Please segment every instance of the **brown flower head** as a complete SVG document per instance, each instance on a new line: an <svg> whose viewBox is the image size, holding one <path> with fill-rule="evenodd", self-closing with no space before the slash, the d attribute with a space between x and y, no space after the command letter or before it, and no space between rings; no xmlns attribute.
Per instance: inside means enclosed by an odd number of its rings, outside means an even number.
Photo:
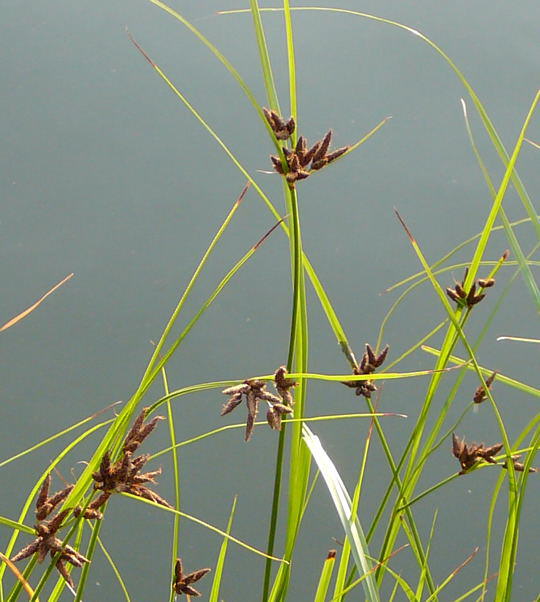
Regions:
<svg viewBox="0 0 540 602"><path fill-rule="evenodd" d="M276 389L284 404L290 406L294 406L294 400L291 391L298 383L292 379L286 377L287 373L286 366L282 366L276 370L274 380Z"/></svg>
<svg viewBox="0 0 540 602"><path fill-rule="evenodd" d="M481 384L476 390L473 397L473 401L475 404L479 404L486 400L488 396L485 387ZM489 378L485 381L487 389L491 390L491 386L495 379L497 372L493 372Z"/></svg>
<svg viewBox="0 0 540 602"><path fill-rule="evenodd" d="M349 150L349 146L342 147L329 153L329 148L332 136L331 130L327 132L324 138L316 142L310 149L307 144L307 140L302 136L300 136L294 149L284 148L283 151L287 168L285 171L283 165L281 158L275 154L270 157L275 171L280 174L284 175L290 187L295 188L295 182L306 178L314 172L321 169L337 159Z"/></svg>
<svg viewBox="0 0 540 602"><path fill-rule="evenodd" d="M486 448L483 444L472 443L467 445L463 439L459 439L455 434L452 435L453 447L453 454L460 462L462 469L459 474L464 474L479 462L483 460L488 463L496 464L504 468L508 468L507 459L501 463L497 462L493 457L499 453L503 447L502 443L496 444ZM525 465L518 461L522 456L518 454L511 457L512 464L515 470L521 472L525 471ZM530 467L527 472L533 473L538 472L538 468Z"/></svg>
<svg viewBox="0 0 540 602"><path fill-rule="evenodd" d="M11 560L15 562L22 560L36 554L38 562L42 562L49 553L52 559L59 554L56 564L56 568L71 587L74 588L74 583L66 568L66 562L78 568L90 561L71 546L64 544L56 535L61 526L63 521L69 513L70 509L65 509L59 513L49 521L42 521L36 525L35 530L37 536L35 540L16 554Z"/></svg>
<svg viewBox="0 0 540 602"><path fill-rule="evenodd" d="M266 401L269 407L267 414L267 422L272 429L281 430L282 415L292 413L293 398L290 390L298 383L286 377L287 372L284 366L275 372L275 384L279 397L267 391L265 382L257 379L248 379L241 384L226 388L222 393L231 397L223 404L221 415L225 415L231 412L245 399L248 412L246 421L245 442L250 440L261 401Z"/></svg>
<svg viewBox="0 0 540 602"><path fill-rule="evenodd" d="M513 455L511 458L514 469L519 472L525 472L525 465L519 461L521 454ZM534 473L538 472L538 469L534 467L529 467L528 472L530 473ZM500 466L506 469L508 468L508 462L506 462Z"/></svg>
<svg viewBox="0 0 540 602"><path fill-rule="evenodd" d="M164 417L158 416L144 425L147 407L139 415L125 438L120 458L113 464L109 450L104 455L100 464L99 470L93 473L94 489L103 492L89 504L87 510L99 514L98 509L103 506L112 494L124 492L149 500L169 508L173 508L167 501L145 485L147 483L156 483L155 477L161 473L161 469L141 474L141 470L150 457L147 453L133 458L133 452L137 450L146 437L152 432L156 425ZM84 515L88 518L100 518L100 516Z"/></svg>
<svg viewBox="0 0 540 602"><path fill-rule="evenodd" d="M464 439L458 438L454 433L452 436L452 448L453 454L459 461L462 469L459 474L464 474L479 462L483 460L488 463L495 464L499 463L493 458L504 446L500 443L487 447L482 444L472 443L467 445Z"/></svg>
<svg viewBox="0 0 540 602"><path fill-rule="evenodd" d="M353 374L359 375L367 375L372 373L385 362L389 348L387 345L378 356L369 344L366 344L366 350L359 365L356 366L353 370ZM342 384L355 389L356 395L362 395L367 398L370 398L372 393L377 390L373 380L367 379L360 379L353 381L342 381Z"/></svg>
<svg viewBox="0 0 540 602"><path fill-rule="evenodd" d="M461 283L456 283L454 288L447 288L446 291L449 297L456 302L457 306L462 308L464 307L471 308L485 298L485 292L479 292L491 287L495 284L495 279L491 278L487 279L479 279L471 285L470 291L465 291L465 282L468 272L468 268L466 268L464 276Z"/></svg>
<svg viewBox="0 0 540 602"><path fill-rule="evenodd" d="M278 140L286 140L294 133L295 127L295 122L292 116L286 121L275 111L263 107L262 110L273 132Z"/></svg>
<svg viewBox="0 0 540 602"><path fill-rule="evenodd" d="M275 430L281 430L281 426L282 416L286 414L291 414L293 410L291 407L280 403L275 403L267 410L267 421L270 427Z"/></svg>
<svg viewBox="0 0 540 602"><path fill-rule="evenodd" d="M175 593L179 595L185 594L189 596L198 597L202 594L191 585L197 582L208 573L212 570L209 568L200 569L192 572L186 575L183 572L182 560L178 558L175 565L172 587Z"/></svg>
<svg viewBox="0 0 540 602"><path fill-rule="evenodd" d="M42 486L36 502L36 517L38 521L44 520L55 508L59 503L66 499L75 485L69 485L62 490L57 492L51 496L49 496L49 490L51 482L51 474L49 473L45 479Z"/></svg>

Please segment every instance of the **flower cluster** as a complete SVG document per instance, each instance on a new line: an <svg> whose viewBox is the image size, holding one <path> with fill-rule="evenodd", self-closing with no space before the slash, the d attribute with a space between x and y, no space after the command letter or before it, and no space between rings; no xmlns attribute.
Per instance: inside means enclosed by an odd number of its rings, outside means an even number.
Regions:
<svg viewBox="0 0 540 602"><path fill-rule="evenodd" d="M161 473L161 469L150 472L140 474L140 471L149 459L148 453L133 458L134 453L163 417L157 416L147 423L143 424L148 408L144 408L135 421L124 441L120 458L113 464L109 450L103 455L98 472L93 473L94 489L102 492L87 508L85 518L102 518L99 510L107 501L112 494L124 492L149 500L169 508L173 508L170 504L155 492L147 487L144 483L156 483L155 477Z"/></svg>
<svg viewBox="0 0 540 602"><path fill-rule="evenodd" d="M309 148L305 137L300 136L294 148L283 147L284 160L278 155L271 155L271 160L275 171L285 177L290 187L294 188L296 182L310 176L312 172L321 169L348 151L350 147L345 146L328 153L333 132L328 131L324 137ZM278 140L287 140L293 133L295 129L295 123L292 116L287 122L274 111L263 108L264 114L273 132Z"/></svg>
<svg viewBox="0 0 540 602"><path fill-rule="evenodd" d="M473 397L473 401L475 404L479 404L486 400L488 396L486 389L490 390L493 383L497 374L496 370L491 375L485 382L486 386L480 385L476 390Z"/></svg>
<svg viewBox="0 0 540 602"><path fill-rule="evenodd" d="M386 358L389 349L388 345L383 349L381 353L377 355L369 344L366 344L366 350L359 365L356 366L353 370L353 374L358 375L367 375L372 373L383 364ZM356 395L362 395L367 398L370 398L372 393L377 390L375 385L371 379L360 379L353 381L342 381L342 384L355 389Z"/></svg>
<svg viewBox="0 0 540 602"><path fill-rule="evenodd" d="M487 447L482 444L473 443L467 444L464 439L461 439L452 433L452 450L453 454L459 461L462 469L459 474L464 474L479 462L484 461L491 464L496 464L504 468L508 468L506 463L500 464L494 457L502 450L503 444L500 443ZM522 455L513 455L511 458L514 469L521 472L525 471L525 466L518 461ZM530 467L529 472L537 472L537 469Z"/></svg>
<svg viewBox="0 0 540 602"><path fill-rule="evenodd" d="M486 447L482 444L472 443L466 444L464 439L458 438L454 433L452 436L452 448L453 454L459 461L462 469L460 475L466 472L480 461L483 460L488 463L497 464L493 457L503 448L502 443Z"/></svg>
<svg viewBox="0 0 540 602"><path fill-rule="evenodd" d="M332 132L328 131L324 138L316 142L312 147L308 148L307 141L303 136L300 136L294 149L284 148L283 150L285 157L286 167L285 171L281 160L278 155L271 155L271 159L275 171L280 174L284 175L290 187L294 188L296 181L304 179L310 176L313 171L319 170L326 166L349 150L348 146L342 147L332 152L328 152L332 136Z"/></svg>
<svg viewBox="0 0 540 602"><path fill-rule="evenodd" d="M295 122L292 116L286 121L275 111L263 107L262 110L273 132L278 140L286 140L294 133L295 127Z"/></svg>
<svg viewBox="0 0 540 602"><path fill-rule="evenodd" d="M182 560L178 557L175 566L172 587L174 592L178 595L186 594L188 596L198 597L202 594L190 584L192 584L198 581L212 570L209 568L205 568L194 571L186 575L183 572Z"/></svg>
<svg viewBox="0 0 540 602"><path fill-rule="evenodd" d="M266 390L266 382L256 379L248 379L241 384L224 389L222 393L231 397L223 404L221 415L225 415L231 412L245 399L248 412L245 433L245 442L250 440L253 430L255 421L258 414L260 401L266 401L269 407L267 414L267 422L272 429L281 430L282 415L292 413L293 398L290 390L298 383L286 377L287 372L285 367L280 367L275 374L275 384L279 397Z"/></svg>
<svg viewBox="0 0 540 602"><path fill-rule="evenodd" d="M477 292L477 290L482 291L495 285L495 278L483 279L479 279L473 284L468 292L464 288L468 272L468 268L467 267L465 274L461 283L455 283L455 288L447 288L446 291L449 297L456 302L457 306L461 308L465 307L470 308L477 304L485 298L485 292Z"/></svg>
<svg viewBox="0 0 540 602"><path fill-rule="evenodd" d="M15 562L22 560L36 554L38 562L42 562L49 553L52 559L58 554L55 566L67 583L74 589L74 583L66 567L66 563L79 568L90 561L71 546L63 543L56 535L70 510L65 508L50 520L45 520L58 504L67 498L74 485L70 485L49 497L49 491L51 480L50 473L44 481L36 502L36 516L39 522L35 527L36 539L10 559Z"/></svg>

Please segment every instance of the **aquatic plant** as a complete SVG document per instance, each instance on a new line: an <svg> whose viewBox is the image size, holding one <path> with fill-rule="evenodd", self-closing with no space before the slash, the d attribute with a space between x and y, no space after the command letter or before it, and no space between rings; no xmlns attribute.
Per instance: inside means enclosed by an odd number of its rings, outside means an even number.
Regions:
<svg viewBox="0 0 540 602"><path fill-rule="evenodd" d="M122 504L127 496L173 516L170 573L163 576L171 599L201 595L193 585L210 571L209 567L185 574L179 552L179 518L196 522L223 537L209 598L216 602L228 576L224 568L229 543L238 544L266 561L260 592L263 602L288 600L298 540L307 507L321 475L343 530L343 544L338 551L321 549L324 561L317 584L313 584L315 600L344 600L359 584L367 600L444 600L448 584L458 582L460 573L479 551L455 560L449 576L441 581L430 563L434 527L426 539L415 518L416 504L460 478L475 478L478 472L500 466L487 510L486 543L483 578L458 599L474 594L500 602L512 599L522 511L540 435L539 416L533 417L512 441L492 389L493 382L539 397L540 391L479 363L477 349L499 307L481 303L490 289L489 298L503 299L520 273L536 310L540 310L540 293L530 266L534 263L525 253L501 204L512 182L539 237L539 218L514 167L540 96L535 96L511 154L507 153L478 95L451 59L431 39L402 24L356 11L335 8L291 7L286 0L281 9L260 9L256 0L251 0L250 9L227 12L252 14L267 99L260 101L228 59L183 15L160 0L149 0L197 36L236 80L269 135L268 144L273 175L282 179L284 211L280 211L250 173L132 34L128 36L161 79L229 156L247 183L202 257L153 350L136 390L117 415L88 427L96 414L1 463L2 467L83 425L86 429L49 463L43 457L43 473L29 494L18 520L0 517L0 523L12 530L0 577L8 566L18 578L3 600L15 602L24 588L36 601L56 568L60 575L48 598L57 601L68 586L78 602L84 597L96 549L102 547L128 600L127 588L98 535L106 527L109 503ZM410 285L386 315L376 345L367 344L359 362L324 287L302 246L301 181L316 174L331 177L331 166L338 160L352 160L351 154L388 123L384 118L355 143L330 150L332 129L312 145L297 130L298 120L294 37L292 11L339 13L370 20L415 35L445 61L466 89L486 133L502 163L503 176L497 189L477 148L466 111L465 126L493 201L480 233L435 262L429 261L404 218L397 212L396 232L401 227L423 269L391 288ZM291 262L292 300L289 345L282 353L287 362L273 374L232 376L228 381L198 383L170 392L166 372L168 362L209 307L278 227L288 236ZM269 519L266 550L259 550L231 535L234 507L225 531L185 512L180 499L179 448L231 428L244 430L246 455L260 442L253 434L261 404L267 404L266 422L275 433L275 447L264 451L276 455L272 497L265 512ZM216 246L226 231L250 187L267 206L276 222L230 269L179 332L186 302ZM406 296L422 284L429 284L444 318L390 364L386 363L389 347L382 345L386 323ZM351 494L341 474L312 428L319 420L368 418L370 427ZM310 373L308 358L309 325L306 280L310 280L351 374ZM289 73L289 112L281 112L263 22L263 12L279 13L284 17ZM307 382L316 380L329 381L339 393L351 387L367 406L362 414L309 416ZM406 421L395 407L392 412L377 411L382 395L376 381L401 379L426 376L427 388L417 415ZM179 444L172 407L175 399L204 390L215 403L208 413L209 432ZM373 516L360 522L358 510L361 496L367 485L366 470L374 437L378 437L387 465L377 471L387 487ZM97 431L102 437L75 482L50 496L51 475L77 445ZM471 410L479 407L494 416L500 432L499 444L467 443L454 432L466 430ZM448 446L461 468L445 477L446 466L440 466L441 481L418 493L421 477L439 447ZM163 454L172 455L175 498L171 503L151 488L162 468L142 473L144 465ZM166 408L171 447L153 454L134 455L163 418L154 412ZM494 546L494 508L505 485L508 503L498 549L497 582L490 586L492 553ZM438 279L458 267L448 262L455 252L466 245L475 245L461 281L445 289ZM435 364L424 371L390 371L419 349L436 356ZM383 417L403 418L408 438L404 448L397 451L385 433ZM456 422L450 411L461 395L464 377L470 371L478 381L476 391ZM218 417L218 390L228 396L220 415L226 416L245 401L247 409L246 423L222 426ZM487 244L497 229L505 231L510 249L493 260L487 259ZM407 547L415 567L406 574L395 568L394 562ZM500 269L515 266L515 274L506 286L493 288ZM165 394L149 405L146 399L161 376ZM474 318L483 321L482 333L474 339L468 328L475 307ZM449 393L442 387L444 376L453 368L458 374ZM33 536L32 542L13 554L20 532ZM32 528L24 522L35 497L37 524ZM48 294L0 329L13 326L41 303ZM444 337L438 348L428 347L427 342L440 331ZM23 576L13 568L13 562L29 560ZM38 572L47 555L51 558L49 566ZM259 340L245 350L255 354ZM81 569L76 581L70 573L73 568ZM480 267L488 272L484 278L477 278ZM464 358L454 355L461 345ZM276 394L267 389L273 381ZM398 546L400 536L407 544Z"/></svg>

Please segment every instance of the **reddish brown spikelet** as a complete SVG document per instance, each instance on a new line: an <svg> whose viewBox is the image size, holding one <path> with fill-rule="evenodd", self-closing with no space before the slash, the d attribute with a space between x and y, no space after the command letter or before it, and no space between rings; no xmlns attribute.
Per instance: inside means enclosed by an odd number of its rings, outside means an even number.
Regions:
<svg viewBox="0 0 540 602"><path fill-rule="evenodd" d="M165 419L163 416L156 416L140 430L139 435L137 438L138 444L142 443L155 428L158 423L159 422Z"/></svg>
<svg viewBox="0 0 540 602"><path fill-rule="evenodd" d="M126 436L122 450L124 452L134 452L154 429L158 422L164 419L162 416L157 416L145 425L144 422L145 417L148 411L148 408L144 408L135 421L127 436Z"/></svg>
<svg viewBox="0 0 540 602"><path fill-rule="evenodd" d="M212 569L206 568L197 570L185 575L183 571L182 561L179 557L176 562L173 577L172 588L176 594L180 595L185 594L189 596L197 597L201 595L199 591L192 587L192 584L198 581L206 575Z"/></svg>
<svg viewBox="0 0 540 602"><path fill-rule="evenodd" d="M466 444L464 439L460 439L454 434L452 434L452 448L453 454L459 461L462 469L459 474L464 474L481 460L493 464L497 464L497 462L493 457L502 449L503 445L501 442L488 447L483 444L472 443Z"/></svg>
<svg viewBox="0 0 540 602"><path fill-rule="evenodd" d="M302 162L303 166L305 166L309 164L312 160L314 156L319 150L321 145L321 141L318 141L306 152L303 158Z"/></svg>
<svg viewBox="0 0 540 602"><path fill-rule="evenodd" d="M297 141L297 143L295 147L295 152L300 159L301 160L306 153L307 151L307 141L305 137L304 136L300 136Z"/></svg>
<svg viewBox="0 0 540 602"><path fill-rule="evenodd" d="M48 498L48 495L51 482L51 474L49 473L44 480L37 499L36 506L38 509L45 504Z"/></svg>
<svg viewBox="0 0 540 602"><path fill-rule="evenodd" d="M494 278L489 278L487 279L478 279L477 281L478 285L482 288L489 288L493 286L494 286L495 282L496 282Z"/></svg>
<svg viewBox="0 0 540 602"><path fill-rule="evenodd" d="M255 419L258 412L257 406L254 411L248 410L248 413L246 421L246 426L244 438L247 443L250 440L253 432Z"/></svg>
<svg viewBox="0 0 540 602"><path fill-rule="evenodd" d="M481 403L487 399L487 393L483 385L480 385L476 390L473 397L473 402L477 404ZM495 370L491 375L485 382L488 389L490 389L495 379L497 373Z"/></svg>
<svg viewBox="0 0 540 602"><path fill-rule="evenodd" d="M220 415L222 416L227 414L233 411L242 401L242 395L243 394L239 393L234 395L228 400L223 404L222 409Z"/></svg>
<svg viewBox="0 0 540 602"><path fill-rule="evenodd" d="M111 464L110 451L106 451L101 461L100 465L100 469L98 473L94 473L94 475L99 475L110 474L111 470Z"/></svg>
<svg viewBox="0 0 540 602"><path fill-rule="evenodd" d="M330 153L326 156L326 158L328 162L329 163L335 160L347 152L350 148L350 146L344 146Z"/></svg>
<svg viewBox="0 0 540 602"><path fill-rule="evenodd" d="M16 562L26 558L34 554L38 550L40 542L38 540L33 542L19 551L16 555L11 558L12 562Z"/></svg>
<svg viewBox="0 0 540 602"><path fill-rule="evenodd" d="M270 157L275 171L282 175L284 174L282 163L280 157L275 155L271 155Z"/></svg>
<svg viewBox="0 0 540 602"><path fill-rule="evenodd" d="M73 580L69 573L65 564L62 560L59 559L56 563L56 567L60 574L69 585L74 589L75 585Z"/></svg>
<svg viewBox="0 0 540 602"><path fill-rule="evenodd" d="M274 119L272 114L273 112L265 107L262 107L262 110L271 128L273 128L275 124Z"/></svg>
<svg viewBox="0 0 540 602"><path fill-rule="evenodd" d="M167 508L174 509L174 507L166 500L154 491L142 485L139 486L135 485L129 490L126 491L131 494L154 502Z"/></svg>
<svg viewBox="0 0 540 602"><path fill-rule="evenodd" d="M327 165L329 161L328 161L327 157L323 157L323 158L317 160L313 160L311 167L312 170L316 171L321 169Z"/></svg>
<svg viewBox="0 0 540 602"><path fill-rule="evenodd" d="M64 488L63 490L59 491L49 498L49 503L53 508L69 496L75 485L71 484Z"/></svg>
<svg viewBox="0 0 540 602"><path fill-rule="evenodd" d="M284 403L288 406L294 405L294 401L291 389L293 389L298 383L292 379L286 377L287 371L286 366L281 366L275 373L274 379L276 388Z"/></svg>
<svg viewBox="0 0 540 602"><path fill-rule="evenodd" d="M74 516L78 517L82 515L85 519L90 520L96 520L94 519L101 520L103 517L103 513L96 509L87 508L83 511L82 506L77 506L73 511Z"/></svg>
<svg viewBox="0 0 540 602"><path fill-rule="evenodd" d="M267 421L270 428L276 430L280 430L281 428L281 417L278 413L277 415L272 408L269 408L266 415Z"/></svg>
<svg viewBox="0 0 540 602"><path fill-rule="evenodd" d="M515 470L519 472L525 472L525 465L522 463L515 460L513 460L513 465ZM538 472L538 469L534 467L530 467L528 470L529 473L534 473ZM507 468L506 464L503 468Z"/></svg>
<svg viewBox="0 0 540 602"><path fill-rule="evenodd" d="M455 291L459 296L461 298L465 298L467 294L463 287L460 283L456 283L455 287Z"/></svg>
<svg viewBox="0 0 540 602"><path fill-rule="evenodd" d="M288 135L282 139L290 138L289 137L294 133L296 125L294 118L291 116L285 125Z"/></svg>
<svg viewBox="0 0 540 602"><path fill-rule="evenodd" d="M295 122L292 116L286 121L275 111L263 107L262 109L269 125L278 140L285 140L291 136L295 129Z"/></svg>
<svg viewBox="0 0 540 602"><path fill-rule="evenodd" d="M329 130L321 142L319 147L313 157L313 161L314 163L321 160L326 154L330 145L331 140L332 136L332 132L333 131Z"/></svg>
<svg viewBox="0 0 540 602"><path fill-rule="evenodd" d="M137 417L134 422L131 428L127 434L124 441L124 445L127 445L131 440L135 438L139 432L141 427L144 422L147 410L147 408L143 408L143 409Z"/></svg>
<svg viewBox="0 0 540 602"><path fill-rule="evenodd" d="M447 295L451 298L454 302L459 303L461 299L460 297L455 290L450 288L446 288Z"/></svg>
<svg viewBox="0 0 540 602"><path fill-rule="evenodd" d="M49 533L52 534L56 532L60 528L63 521L69 513L71 509L64 509L55 516L46 526Z"/></svg>

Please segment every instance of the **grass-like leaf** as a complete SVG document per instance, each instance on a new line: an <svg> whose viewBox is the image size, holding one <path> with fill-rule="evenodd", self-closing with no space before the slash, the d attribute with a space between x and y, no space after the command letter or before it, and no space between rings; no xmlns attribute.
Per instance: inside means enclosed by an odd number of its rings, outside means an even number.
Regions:
<svg viewBox="0 0 540 602"><path fill-rule="evenodd" d="M303 438L311 453L325 481L338 515L351 546L351 550L360 574L368 575L363 583L364 593L369 601L380 601L377 583L371 573L373 568L367 543L359 522L356 516L351 515L352 505L349 495L337 469L322 446L319 440L307 427L303 427Z"/></svg>
<svg viewBox="0 0 540 602"><path fill-rule="evenodd" d="M34 592L28 582L12 561L7 557L4 554L0 553L0 559L5 563L15 576L27 593L30 599L33 598L38 602L39 602L39 598L37 596L34 598Z"/></svg>
<svg viewBox="0 0 540 602"><path fill-rule="evenodd" d="M33 304L23 311L9 320L0 327L0 332L6 330L14 325L26 317L35 310L39 307L44 300L54 292L61 286L75 275L72 273L59 282L43 295Z"/></svg>
<svg viewBox="0 0 540 602"><path fill-rule="evenodd" d="M219 602L219 594L222 578L223 580L223 573L228 547L229 539L225 537L221 545L217 563L216 564L211 591L209 597L209 602ZM230 535L232 527L237 501L237 497L235 495L231 509L226 530L227 535Z"/></svg>
<svg viewBox="0 0 540 602"><path fill-rule="evenodd" d="M329 588L335 563L336 554L336 550L330 550L325 560L321 571L317 588L314 599L314 602L325 602L327 593Z"/></svg>
<svg viewBox="0 0 540 602"><path fill-rule="evenodd" d="M507 385L517 389L525 393L540 397L540 389L531 386L511 378L503 374L497 373L496 381ZM448 359L458 366L461 366L471 371L475 370L473 365L461 358L451 354ZM423 344L422 349L423 350L438 357L441 355L441 351ZM494 372L486 367L478 366L484 377L488 377Z"/></svg>

